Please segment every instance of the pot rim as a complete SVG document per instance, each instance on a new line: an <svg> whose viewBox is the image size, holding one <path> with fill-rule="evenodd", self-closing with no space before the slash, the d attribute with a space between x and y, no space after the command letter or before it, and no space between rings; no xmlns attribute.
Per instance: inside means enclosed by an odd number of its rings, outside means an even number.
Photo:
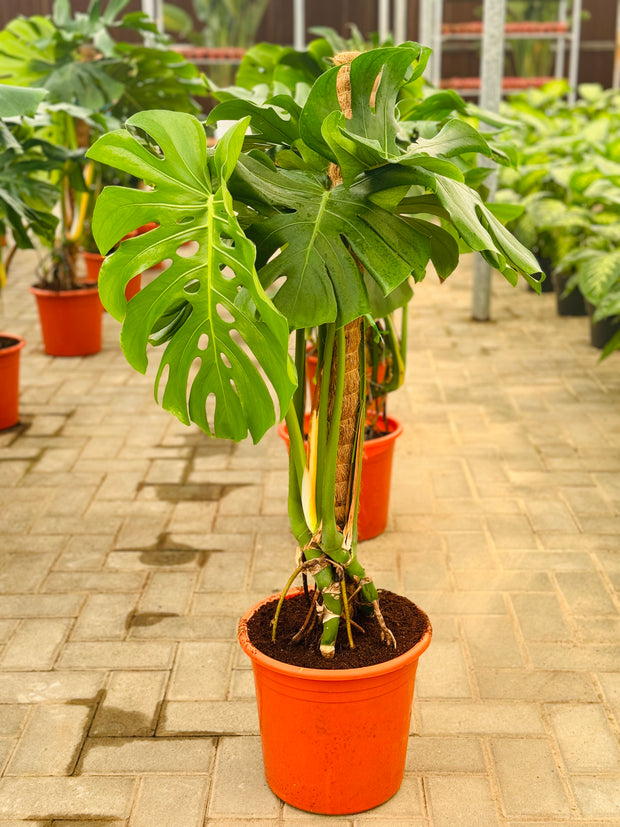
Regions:
<svg viewBox="0 0 620 827"><path fill-rule="evenodd" d="M382 442L386 442L394 440L402 434L404 428L402 421L389 415L386 419L390 429L387 434L369 439L364 439L364 449L370 444L376 444L380 445ZM286 426L286 420L283 419L277 426L278 435L287 442L288 439L288 430ZM309 417L308 412L303 416Z"/></svg>
<svg viewBox="0 0 620 827"><path fill-rule="evenodd" d="M29 288L30 292L37 297L70 297L89 296L94 293L98 293L98 286L96 282L80 282L74 289L66 290L55 290L51 288L44 288L33 284Z"/></svg>
<svg viewBox="0 0 620 827"><path fill-rule="evenodd" d="M4 332L0 331L0 338L5 338L13 340L14 343L6 347L0 348L0 354L5 355L10 355L22 349L26 345L26 340L22 337L16 334Z"/></svg>
<svg viewBox="0 0 620 827"><path fill-rule="evenodd" d="M250 641L247 626L249 620L258 609L267 603L274 602L279 598L279 593L265 598L245 612L239 623L238 630L238 639L242 648L251 660L272 671L285 675L319 681L337 681L366 679L370 677L378 677L395 671L418 659L426 650L430 644L432 635L432 628L430 621L427 629L418 643L402 655L380 663L367 666L347 669L321 669L310 667L295 666L275 659L258 650ZM290 590L286 600L304 591L300 588Z"/></svg>

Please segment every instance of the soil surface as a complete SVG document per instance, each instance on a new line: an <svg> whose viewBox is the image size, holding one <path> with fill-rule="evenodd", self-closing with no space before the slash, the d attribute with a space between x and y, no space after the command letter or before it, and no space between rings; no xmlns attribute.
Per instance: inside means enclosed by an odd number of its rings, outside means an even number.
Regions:
<svg viewBox="0 0 620 827"><path fill-rule="evenodd" d="M0 335L0 349L11 347L17 344L19 340L10 336Z"/></svg>
<svg viewBox="0 0 620 827"><path fill-rule="evenodd" d="M271 641L272 627L271 622L275 614L276 602L263 605L248 621L248 632L250 640L257 649L272 658L296 666L324 669L340 669L357 668L385 662L403 654L414 646L422 637L430 625L427 615L407 598L382 589L380 596L380 607L386 623L396 639L397 647L386 645L381 639L379 626L374 616L366 616L358 611L354 618L364 631L353 628L354 650L349 647L344 622L342 622L337 641L336 654L332 660L323 659L319 651L321 623L317 620L307 638L299 642L292 642L292 638L303 625L311 603L302 592L285 601L278 622L276 643Z"/></svg>

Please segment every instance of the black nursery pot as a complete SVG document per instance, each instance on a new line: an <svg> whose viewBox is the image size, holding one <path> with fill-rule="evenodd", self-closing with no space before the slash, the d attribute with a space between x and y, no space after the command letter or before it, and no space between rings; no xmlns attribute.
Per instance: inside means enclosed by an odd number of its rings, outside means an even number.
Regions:
<svg viewBox="0 0 620 827"><path fill-rule="evenodd" d="M585 316L587 312L583 295L577 286L569 293L564 295L565 288L569 279L569 275L554 273L553 278L553 282L556 292L556 303L558 316Z"/></svg>
<svg viewBox="0 0 620 827"><path fill-rule="evenodd" d="M595 308L591 303L586 302L586 307L590 320L590 341L592 346L598 349L603 349L608 342L613 338L620 329L620 320L614 317L610 317L594 322L593 315Z"/></svg>

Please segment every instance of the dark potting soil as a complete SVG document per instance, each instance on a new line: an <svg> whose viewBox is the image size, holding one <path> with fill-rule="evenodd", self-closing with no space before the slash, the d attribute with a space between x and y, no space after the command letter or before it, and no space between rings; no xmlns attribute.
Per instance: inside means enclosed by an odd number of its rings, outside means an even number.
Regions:
<svg viewBox="0 0 620 827"><path fill-rule="evenodd" d="M393 633L398 647L388 646L381 640L380 629L374 615L366 616L358 611L353 619L365 630L352 629L355 648L350 649L343 621L338 635L335 658L327 660L321 656L319 649L321 630L321 622L316 622L309 636L300 642L291 642L292 638L302 626L308 612L310 604L303 592L285 600L278 622L276 642L271 642L272 622L276 607L276 601L264 605L257 610L248 622L248 632L251 643L261 652L277 660L296 666L324 669L344 669L364 667L384 662L403 654L417 644L431 624L427 615L407 598L381 589L379 604L387 626Z"/></svg>
<svg viewBox="0 0 620 827"><path fill-rule="evenodd" d="M13 346L17 344L19 340L13 337L0 335L0 349L8 348Z"/></svg>

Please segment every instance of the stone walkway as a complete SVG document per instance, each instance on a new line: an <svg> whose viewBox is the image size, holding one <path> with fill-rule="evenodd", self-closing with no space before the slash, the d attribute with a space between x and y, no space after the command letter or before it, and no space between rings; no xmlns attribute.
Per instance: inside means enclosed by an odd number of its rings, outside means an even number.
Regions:
<svg viewBox="0 0 620 827"><path fill-rule="evenodd" d="M617 590L620 579L620 353L599 365L584 319L559 319L550 293L538 298L521 285L516 291L496 277L492 324L469 322L470 282L467 264L442 287L432 279L418 287L412 304L407 385L392 397L390 413L404 419L405 431L397 446L388 532L359 549L379 585L405 593L428 611L434 626L434 641L420 663L405 781L398 795L379 809L350 819L310 816L284 805L271 794L263 779L251 671L235 640L238 616L262 596L280 590L294 564L294 544L287 531L285 449L273 432L259 446L213 442L154 406L150 381L130 370L119 353L117 323L104 316L105 349L93 358L56 359L43 354L33 298L29 294L31 255L21 254L0 299L0 329L24 335L29 343L22 353L21 425L0 435L0 827L225 827L319 824L384 827L473 827L580 824L595 827L620 824L620 626Z"/></svg>

